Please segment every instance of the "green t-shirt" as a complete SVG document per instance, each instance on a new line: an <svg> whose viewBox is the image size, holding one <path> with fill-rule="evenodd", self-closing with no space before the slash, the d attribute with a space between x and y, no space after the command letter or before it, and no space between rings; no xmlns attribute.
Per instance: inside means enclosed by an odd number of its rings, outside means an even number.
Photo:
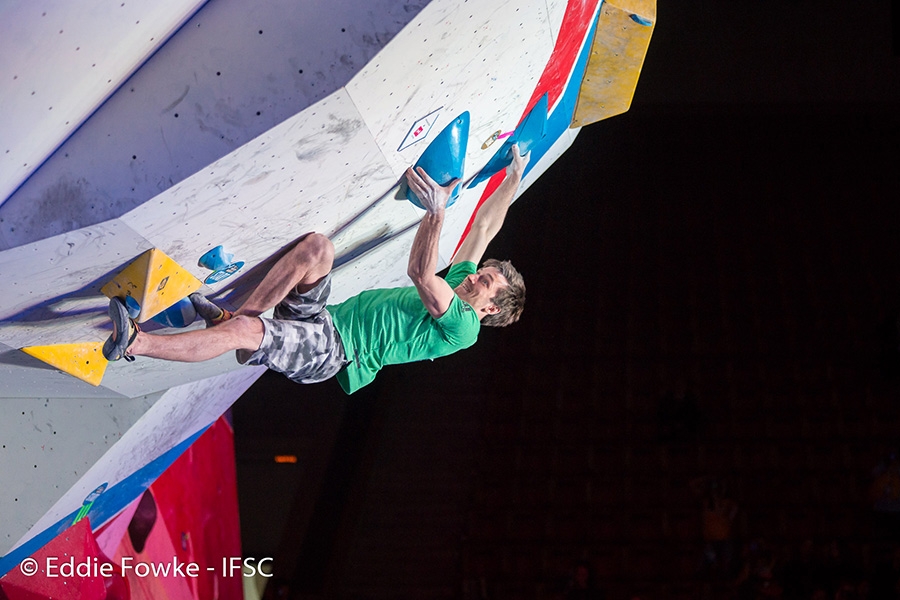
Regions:
<svg viewBox="0 0 900 600"><path fill-rule="evenodd" d="M327 307L342 341L349 364L336 375L343 390L349 394L370 383L382 366L443 357L475 344L480 328L480 322L474 309L455 294L447 311L439 318L433 318L424 306L415 287L406 287L365 291L339 304ZM476 265L471 262L464 262L452 266L444 279L453 289L469 275L476 272Z"/></svg>

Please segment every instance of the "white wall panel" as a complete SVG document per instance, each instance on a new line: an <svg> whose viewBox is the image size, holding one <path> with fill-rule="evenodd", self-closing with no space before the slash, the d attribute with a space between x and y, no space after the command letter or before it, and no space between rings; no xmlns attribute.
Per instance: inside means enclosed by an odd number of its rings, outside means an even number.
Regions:
<svg viewBox="0 0 900 600"><path fill-rule="evenodd" d="M0 421L0 471L3 483L0 487L0 556L4 553L36 523L66 491L92 469L93 465L125 436L132 424L138 421L160 396L130 399L86 398L3 399L3 417ZM79 506L88 492L85 492L77 501Z"/></svg>
<svg viewBox="0 0 900 600"><path fill-rule="evenodd" d="M367 0L363 5L353 0L269 0L260 3L241 0L211 0L115 94L0 209L0 248L17 246L52 235L118 217L339 89L427 4L427 0ZM32 116L13 111L6 117L31 131L37 126Z"/></svg>
<svg viewBox="0 0 900 600"><path fill-rule="evenodd" d="M157 48L202 4L204 0L157 0L153 2L137 2L133 0L45 0L38 2L26 0L5 0L0 7L0 115L0 204Z"/></svg>
<svg viewBox="0 0 900 600"><path fill-rule="evenodd" d="M130 475L216 420L264 371L263 366L241 370L198 382L169 389L150 405L143 399L142 415L125 424L127 430L69 487L63 487L57 502L39 518L30 531L15 543L18 545L78 508L89 493L103 482L108 482L110 488Z"/></svg>

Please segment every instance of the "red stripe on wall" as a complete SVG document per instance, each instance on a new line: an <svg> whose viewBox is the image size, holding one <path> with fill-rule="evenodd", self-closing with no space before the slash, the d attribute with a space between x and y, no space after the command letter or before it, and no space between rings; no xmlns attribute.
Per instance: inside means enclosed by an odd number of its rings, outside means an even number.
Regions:
<svg viewBox="0 0 900 600"><path fill-rule="evenodd" d="M577 59L585 38L590 29L599 0L569 0L557 40L554 49L542 75L529 101L518 122L519 124L538 101L544 93L548 93L548 105L552 111L555 103L563 93L565 85ZM485 201L499 186L505 176L505 170L499 172L490 178L453 252L454 257L471 229L476 214Z"/></svg>

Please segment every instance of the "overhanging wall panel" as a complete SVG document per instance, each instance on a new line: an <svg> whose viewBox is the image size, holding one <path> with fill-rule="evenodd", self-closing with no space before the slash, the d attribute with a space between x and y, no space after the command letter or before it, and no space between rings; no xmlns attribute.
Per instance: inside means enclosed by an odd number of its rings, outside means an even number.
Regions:
<svg viewBox="0 0 900 600"><path fill-rule="evenodd" d="M46 237L118 217L341 88L429 2L424 0L322 0L247 2L243 0L211 0L121 88L32 175L0 210L0 248L14 247ZM34 116L17 110L0 116L23 127L35 127ZM0 162L5 158L0 147Z"/></svg>
<svg viewBox="0 0 900 600"><path fill-rule="evenodd" d="M0 6L0 121L0 204L138 67L206 0L157 0L153 2L123 2L119 0L53 0L36 3L26 0L10 0Z"/></svg>

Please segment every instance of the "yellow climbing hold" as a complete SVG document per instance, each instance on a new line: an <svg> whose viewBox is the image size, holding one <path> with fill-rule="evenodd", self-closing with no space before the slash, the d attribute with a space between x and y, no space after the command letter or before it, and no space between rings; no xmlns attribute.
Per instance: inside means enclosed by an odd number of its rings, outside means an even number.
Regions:
<svg viewBox="0 0 900 600"><path fill-rule="evenodd" d="M22 351L66 373L84 381L94 386L99 386L108 364L102 353L103 342L91 342L25 347Z"/></svg>
<svg viewBox="0 0 900 600"><path fill-rule="evenodd" d="M101 292L110 298L115 297L125 298L130 295L140 307L140 313L135 320L139 322L146 321L200 288L202 284L199 280L159 249L151 249L142 254L105 285L101 288Z"/></svg>

